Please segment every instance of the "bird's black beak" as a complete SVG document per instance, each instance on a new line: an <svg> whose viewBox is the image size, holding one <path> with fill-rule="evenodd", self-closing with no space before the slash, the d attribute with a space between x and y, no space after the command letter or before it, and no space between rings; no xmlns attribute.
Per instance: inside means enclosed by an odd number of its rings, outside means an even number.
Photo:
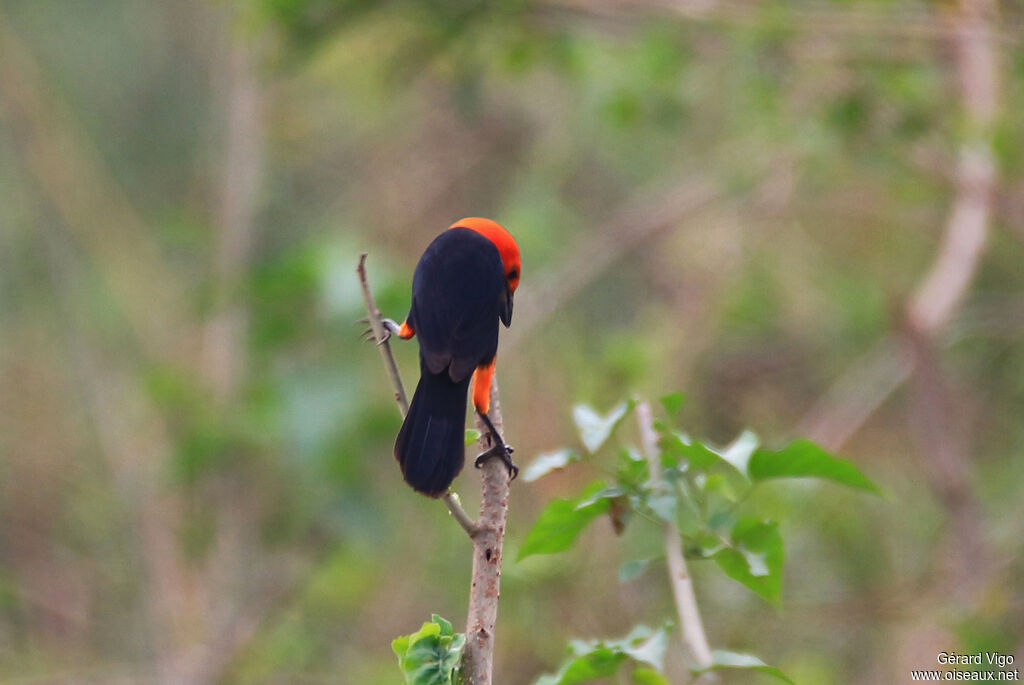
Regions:
<svg viewBox="0 0 1024 685"><path fill-rule="evenodd" d="M513 310L513 293L506 283L505 288L503 305L500 309L499 313L500 319L505 326L505 327L509 327L511 322Z"/></svg>

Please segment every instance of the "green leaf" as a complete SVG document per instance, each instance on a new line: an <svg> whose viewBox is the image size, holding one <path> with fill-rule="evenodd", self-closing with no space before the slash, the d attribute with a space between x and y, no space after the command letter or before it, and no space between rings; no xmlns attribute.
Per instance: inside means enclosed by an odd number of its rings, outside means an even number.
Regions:
<svg viewBox="0 0 1024 685"><path fill-rule="evenodd" d="M400 636L392 640L391 644L393 652L399 657L399 662L401 667L401 660L408 650L409 645L412 636L407 635L403 636Z"/></svg>
<svg viewBox="0 0 1024 685"><path fill-rule="evenodd" d="M781 575L784 562L784 548L777 524L747 517L739 520L733 528L731 535L731 546L720 549L712 557L727 575L743 584L774 605L779 607L781 594Z"/></svg>
<svg viewBox="0 0 1024 685"><path fill-rule="evenodd" d="M663 396L659 398L659 402L661 403L669 417L675 417L680 411L686 398L682 392L675 392Z"/></svg>
<svg viewBox="0 0 1024 685"><path fill-rule="evenodd" d="M533 482L553 471L564 467L570 463L579 459L577 453L573 450L566 448L554 452L544 453L535 458L532 462L523 469L522 478L525 482Z"/></svg>
<svg viewBox="0 0 1024 685"><path fill-rule="evenodd" d="M638 451L635 447L627 445L623 447L619 450L619 461L622 463L637 463L646 465L647 461L643 454Z"/></svg>
<svg viewBox="0 0 1024 685"><path fill-rule="evenodd" d="M732 443L719 452L720 456L742 474L747 475L749 462L752 456L759 446L760 442L759 438L752 432L748 430L744 430Z"/></svg>
<svg viewBox="0 0 1024 685"><path fill-rule="evenodd" d="M476 442L481 437L481 433L479 430L470 428L465 430L464 443L467 446L469 446Z"/></svg>
<svg viewBox="0 0 1024 685"><path fill-rule="evenodd" d="M391 642L392 648L397 657L407 685L453 685L455 675L465 643L465 634L456 634L451 623L435 614L430 622L424 623L419 631L411 635L398 637Z"/></svg>
<svg viewBox="0 0 1024 685"><path fill-rule="evenodd" d="M440 627L440 636L450 636L454 634L453 624L451 622L436 614L431 614L431 621L439 625Z"/></svg>
<svg viewBox="0 0 1024 685"><path fill-rule="evenodd" d="M573 499L557 499L550 502L527 535L517 557L520 560L534 554L547 554L562 551L570 547L582 530L596 517L608 511L610 498L622 493L618 489L606 488L602 482L592 483L580 497Z"/></svg>
<svg viewBox="0 0 1024 685"><path fill-rule="evenodd" d="M645 459L641 457L639 460L634 458L635 451L628 449L623 449L620 452L616 470L616 478L619 483L626 488L634 490L639 489L647 479L649 467Z"/></svg>
<svg viewBox="0 0 1024 685"><path fill-rule="evenodd" d="M626 493L624 489L618 486L604 486L595 489L597 482L588 487L584 495L577 500L576 509L586 509L596 504L602 500L611 500L619 497Z"/></svg>
<svg viewBox="0 0 1024 685"><path fill-rule="evenodd" d="M608 648L599 648L577 657L565 663L555 675L543 675L536 681L536 685L567 685L613 676L628 656Z"/></svg>
<svg viewBox="0 0 1024 685"><path fill-rule="evenodd" d="M677 461L681 459L696 469L707 471L720 464L728 465L747 478L747 464L758 445L759 441L755 434L746 430L724 449L717 448L692 438L684 432L667 430L660 433L659 445L665 454Z"/></svg>
<svg viewBox="0 0 1024 685"><path fill-rule="evenodd" d="M722 462L722 457L702 443L694 440L684 433L675 431L669 431L662 434L659 440L659 447L666 453L677 458L685 459L690 466L703 470L709 469Z"/></svg>
<svg viewBox="0 0 1024 685"><path fill-rule="evenodd" d="M712 666L702 669L692 669L696 675L710 670L733 669L748 669L757 671L776 678L791 685L796 685L784 672L777 668L766 664L756 656L723 650L714 650L712 654Z"/></svg>
<svg viewBox="0 0 1024 685"><path fill-rule="evenodd" d="M688 535L684 536L684 552L688 558L697 559L705 559L712 558L722 550L728 547L717 535L705 530L693 535Z"/></svg>
<svg viewBox="0 0 1024 685"><path fill-rule="evenodd" d="M618 579L620 583L624 583L629 582L637 578L643 574L649 566L651 559L637 559L624 562L618 569Z"/></svg>
<svg viewBox="0 0 1024 685"><path fill-rule="evenodd" d="M705 476L702 474L693 480L705 494L712 495L716 495L724 500L731 502L737 501L737 494L734 489L730 484L729 480L725 478L723 474L715 473Z"/></svg>
<svg viewBox="0 0 1024 685"><path fill-rule="evenodd" d="M612 434L632 407L634 403L625 401L615 406L608 414L602 415L588 405L584 404L576 405L573 409L573 417L578 429L581 440L588 451L593 454L599 450Z"/></svg>
<svg viewBox="0 0 1024 685"><path fill-rule="evenodd" d="M677 498L671 492L662 492L660 493L653 493L648 496L645 501L647 505L656 516L662 520L668 522L676 522L678 518Z"/></svg>
<svg viewBox="0 0 1024 685"><path fill-rule="evenodd" d="M566 662L556 674L543 676L536 681L536 685L567 685L613 676L627 659L651 667L656 673L662 669L667 642L667 626L655 631L643 625L636 627L624 639L611 641L592 641L575 640L570 643L572 657Z"/></svg>
<svg viewBox="0 0 1024 685"><path fill-rule="evenodd" d="M646 667L637 667L633 672L631 677L634 685L671 685L668 679L656 670Z"/></svg>
<svg viewBox="0 0 1024 685"><path fill-rule="evenodd" d="M653 632L648 626L638 625L627 637L613 645L628 655L634 661L646 664L659 671L664 668L664 658L667 647L667 641L668 625Z"/></svg>
<svg viewBox="0 0 1024 685"><path fill-rule="evenodd" d="M788 478L813 477L831 480L838 483L880 494L880 489L871 481L851 462L834 457L816 444L806 440L799 440L778 451L759 449L754 452L749 461L747 471L752 480L759 481L775 478Z"/></svg>

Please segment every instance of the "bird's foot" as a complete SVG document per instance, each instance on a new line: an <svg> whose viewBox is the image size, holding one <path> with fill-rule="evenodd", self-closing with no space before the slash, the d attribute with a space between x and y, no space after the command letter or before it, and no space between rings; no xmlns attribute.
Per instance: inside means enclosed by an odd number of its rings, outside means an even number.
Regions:
<svg viewBox="0 0 1024 685"><path fill-rule="evenodd" d="M397 334L400 329L399 324L392 319L388 318L382 318L381 323L384 329L382 338L376 342L378 346L388 341L393 334ZM377 339L372 325L360 334L364 340L368 341ZM358 320L357 323L369 323L369 319L365 317Z"/></svg>
<svg viewBox="0 0 1024 685"><path fill-rule="evenodd" d="M513 447L505 444L500 439L494 446L477 456L474 462L475 468L481 468L483 463L489 459L494 458L500 458L508 470L510 481L515 479L519 472L518 466L512 461L511 456L514 451Z"/></svg>
<svg viewBox="0 0 1024 685"><path fill-rule="evenodd" d="M477 468L481 468L482 463L491 458L496 457L500 458L508 470L510 481L514 480L518 474L519 468L512 462L511 457L514 450L511 446L506 444L486 413L479 410L479 407L476 412L487 428L490 434L492 447L478 456L473 464Z"/></svg>

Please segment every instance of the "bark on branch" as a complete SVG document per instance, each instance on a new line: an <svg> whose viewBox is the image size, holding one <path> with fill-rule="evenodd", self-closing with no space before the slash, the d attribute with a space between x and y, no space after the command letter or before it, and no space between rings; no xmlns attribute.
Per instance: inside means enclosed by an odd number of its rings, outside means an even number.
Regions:
<svg viewBox="0 0 1024 685"><path fill-rule="evenodd" d="M463 656L462 677L464 685L491 685L492 681L496 622L499 596L504 534L507 515L510 475L500 459L488 459L482 467L480 515L472 539L474 545L472 575L466 633L467 640ZM496 431L504 435L496 376L492 382L489 415ZM482 451L492 448L491 435L477 416L477 428L482 433L478 444Z"/></svg>

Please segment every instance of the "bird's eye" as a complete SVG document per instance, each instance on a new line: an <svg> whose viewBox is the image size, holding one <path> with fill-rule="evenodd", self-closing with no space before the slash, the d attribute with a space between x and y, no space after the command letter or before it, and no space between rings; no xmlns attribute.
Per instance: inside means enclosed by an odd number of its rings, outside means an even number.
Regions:
<svg viewBox="0 0 1024 685"><path fill-rule="evenodd" d="M515 279L519 277L519 272L517 268L512 268L514 269L510 270L507 276L508 279Z"/></svg>

